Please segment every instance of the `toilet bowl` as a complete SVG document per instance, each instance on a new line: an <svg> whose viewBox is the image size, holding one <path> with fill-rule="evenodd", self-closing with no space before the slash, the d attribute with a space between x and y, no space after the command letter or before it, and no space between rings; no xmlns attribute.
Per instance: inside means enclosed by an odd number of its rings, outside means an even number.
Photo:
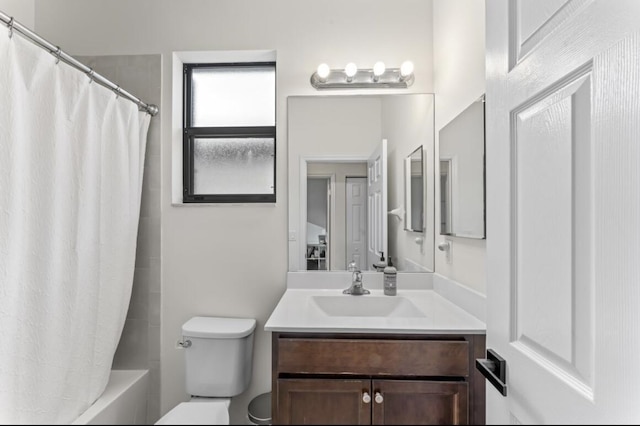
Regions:
<svg viewBox="0 0 640 426"><path fill-rule="evenodd" d="M248 387L252 374L253 339L256 323L255 319L207 317L193 317L182 326L183 339L181 344L185 353L185 368L186 390L191 396L190 401L180 403L154 424L230 424L229 414L230 398L244 392Z"/></svg>

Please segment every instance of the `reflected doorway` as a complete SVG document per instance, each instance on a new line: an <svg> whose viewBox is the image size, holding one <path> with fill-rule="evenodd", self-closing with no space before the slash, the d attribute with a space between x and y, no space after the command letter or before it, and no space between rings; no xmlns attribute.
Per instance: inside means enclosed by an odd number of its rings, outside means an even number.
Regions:
<svg viewBox="0 0 640 426"><path fill-rule="evenodd" d="M353 214L347 210L347 178L362 178L365 183L364 189L359 189L360 196L364 197L364 201L358 200L367 206L367 162L363 160L329 160L325 161L307 161L306 166L306 219L304 224L306 232L304 250L299 251L305 256L303 265L306 270L346 270L348 264L351 260L351 254L347 254L347 241L353 239L349 233L356 231L347 230L347 216ZM368 208L365 212L363 227L365 226L364 249L359 248L362 258L362 269L366 269L367 244L368 240L366 236L368 219ZM325 244L318 247L318 257L309 255L320 244L319 240L326 231ZM322 248L325 248L325 257L322 259Z"/></svg>
<svg viewBox="0 0 640 426"><path fill-rule="evenodd" d="M330 266L329 246L330 242L331 220L332 190L331 192L332 181L332 177L314 176L308 176L307 181L307 240L305 257L307 270L328 270Z"/></svg>

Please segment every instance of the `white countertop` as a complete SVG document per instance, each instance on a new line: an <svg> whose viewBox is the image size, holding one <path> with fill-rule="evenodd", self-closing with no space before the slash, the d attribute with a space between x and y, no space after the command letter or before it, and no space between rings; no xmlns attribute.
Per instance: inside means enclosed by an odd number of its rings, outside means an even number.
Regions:
<svg viewBox="0 0 640 426"><path fill-rule="evenodd" d="M342 289L308 289L288 288L285 292L263 328L267 331L317 333L397 333L412 334L485 334L486 324L431 289L397 289L397 296L385 296L382 289L370 289L371 295L354 296L342 294ZM323 312L313 300L314 296L329 296L349 298L344 303L357 298L378 297L391 298L396 297L407 298L423 315L404 317L362 316L330 316Z"/></svg>

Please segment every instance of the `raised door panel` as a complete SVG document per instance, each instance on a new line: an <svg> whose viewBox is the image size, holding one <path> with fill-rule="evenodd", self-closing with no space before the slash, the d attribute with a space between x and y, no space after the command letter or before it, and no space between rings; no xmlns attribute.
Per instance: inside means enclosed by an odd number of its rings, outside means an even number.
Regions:
<svg viewBox="0 0 640 426"><path fill-rule="evenodd" d="M511 45L510 64L512 68L523 59L532 51L548 36L559 28L565 22L577 14L593 0L513 0L510 4Z"/></svg>
<svg viewBox="0 0 640 426"><path fill-rule="evenodd" d="M540 96L532 99L513 112L515 154L512 166L516 176L513 236L515 244L513 272L513 325L511 341L522 352L561 373L574 384L591 393L592 382L593 354L592 304L593 282L590 275L593 248L591 225L592 183L589 178L591 161L591 67L584 67Z"/></svg>
<svg viewBox="0 0 640 426"><path fill-rule="evenodd" d="M363 401L364 392L370 393L370 380L316 379L277 379L277 424L292 424L296 425L317 424L327 425L366 424L371 424L371 402Z"/></svg>
<svg viewBox="0 0 640 426"><path fill-rule="evenodd" d="M469 390L468 383L462 382L383 380L373 380L373 406L372 424L388 424L398 425L402 424L421 425L436 425L443 424L448 425L469 424Z"/></svg>
<svg viewBox="0 0 640 426"><path fill-rule="evenodd" d="M367 178L351 177L346 177L346 242L347 252L345 262L347 264L354 260L359 270L367 270L369 268L366 262L367 250Z"/></svg>

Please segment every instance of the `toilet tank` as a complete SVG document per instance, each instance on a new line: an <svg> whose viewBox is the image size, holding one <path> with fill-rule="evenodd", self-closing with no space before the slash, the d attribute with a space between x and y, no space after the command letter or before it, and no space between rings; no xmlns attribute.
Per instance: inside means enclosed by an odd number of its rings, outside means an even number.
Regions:
<svg viewBox="0 0 640 426"><path fill-rule="evenodd" d="M183 342L190 341L190 346L185 349L185 361L186 389L189 395L207 397L231 397L239 394L246 390L252 377L252 363L254 332L256 325L256 319L208 317L193 317L182 326Z"/></svg>

